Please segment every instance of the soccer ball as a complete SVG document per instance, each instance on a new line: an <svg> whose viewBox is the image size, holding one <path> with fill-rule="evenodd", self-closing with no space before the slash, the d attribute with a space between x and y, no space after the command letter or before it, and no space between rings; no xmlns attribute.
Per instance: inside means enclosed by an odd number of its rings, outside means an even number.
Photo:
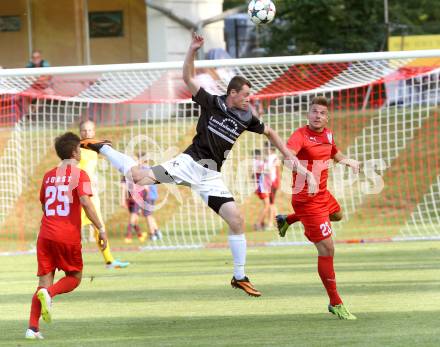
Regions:
<svg viewBox="0 0 440 347"><path fill-rule="evenodd" d="M276 10L274 3L270 0L251 0L248 6L248 14L251 20L256 24L265 24L269 23L273 20L275 16Z"/></svg>

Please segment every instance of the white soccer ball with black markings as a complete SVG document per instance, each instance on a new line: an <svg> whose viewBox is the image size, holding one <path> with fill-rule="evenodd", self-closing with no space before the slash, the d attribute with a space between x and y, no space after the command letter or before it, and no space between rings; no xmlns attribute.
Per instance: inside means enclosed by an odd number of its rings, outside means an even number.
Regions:
<svg viewBox="0 0 440 347"><path fill-rule="evenodd" d="M265 24L269 23L273 20L275 16L276 10L274 3L270 0L250 0L248 7L248 14L251 20L256 24Z"/></svg>

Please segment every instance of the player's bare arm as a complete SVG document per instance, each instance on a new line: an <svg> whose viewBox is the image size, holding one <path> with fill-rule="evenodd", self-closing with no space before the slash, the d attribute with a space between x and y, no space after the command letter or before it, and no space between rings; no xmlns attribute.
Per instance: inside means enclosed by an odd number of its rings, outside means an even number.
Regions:
<svg viewBox="0 0 440 347"><path fill-rule="evenodd" d="M107 236L103 225L99 219L93 204L91 201L90 197L86 195L84 195L80 197L80 202L87 216L96 228L98 229L99 233L99 239L100 247L104 250L107 246Z"/></svg>
<svg viewBox="0 0 440 347"><path fill-rule="evenodd" d="M358 174L359 172L360 166L360 162L359 162L356 160L348 158L343 155L341 151L338 151L335 155L333 159L338 163L343 164L351 168L353 172L353 173Z"/></svg>
<svg viewBox="0 0 440 347"><path fill-rule="evenodd" d="M126 198L128 194L128 191L126 187L126 183L124 182L122 183L121 184L121 198L120 203L121 207L127 208L127 205Z"/></svg>
<svg viewBox="0 0 440 347"><path fill-rule="evenodd" d="M183 79L189 90L194 97L197 94L200 88L199 84L195 78L196 75L194 65L195 56L198 50L202 47L204 42L204 38L196 33L193 33L192 41L188 50L184 61L183 70Z"/></svg>
<svg viewBox="0 0 440 347"><path fill-rule="evenodd" d="M265 126L264 133L269 140L283 155L292 165L291 169L301 174L306 176L307 181L309 189L309 193L314 194L318 192L319 188L318 184L312 173L303 166L300 163L294 151L287 148L282 140L278 135L273 129L266 125Z"/></svg>

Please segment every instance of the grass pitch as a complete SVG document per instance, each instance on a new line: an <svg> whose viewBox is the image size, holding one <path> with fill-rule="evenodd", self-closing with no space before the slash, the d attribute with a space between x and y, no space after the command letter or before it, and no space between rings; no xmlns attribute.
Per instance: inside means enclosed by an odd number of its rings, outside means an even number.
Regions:
<svg viewBox="0 0 440 347"><path fill-rule="evenodd" d="M0 257L0 316L1 346L241 346L439 346L440 282L440 242L405 243L337 245L336 268L339 290L349 309L358 316L358 321L340 321L326 311L328 300L316 271L316 254L312 246L257 248L249 248L247 273L264 295L260 298L252 298L228 286L231 275L231 257L228 249L172 251L158 251L118 254L119 258L131 261L131 266L123 270L105 270L97 253L85 254L85 275L80 287L72 293L58 296L54 300L52 325L41 322L41 330L46 340L33 342L24 340L32 294L37 283L34 273L36 266L35 255Z"/></svg>

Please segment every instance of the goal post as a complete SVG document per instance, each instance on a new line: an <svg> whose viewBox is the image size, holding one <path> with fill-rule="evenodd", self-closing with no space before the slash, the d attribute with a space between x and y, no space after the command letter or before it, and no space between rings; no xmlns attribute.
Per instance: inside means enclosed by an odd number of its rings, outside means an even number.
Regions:
<svg viewBox="0 0 440 347"><path fill-rule="evenodd" d="M230 77L239 74L249 79L253 87L252 102L264 121L286 140L294 130L306 124L306 116L311 99L316 95L326 95L331 101L329 126L333 131L337 145L346 155L364 162L362 173L356 177L340 164L330 168L329 188L343 207L344 221L332 224L338 240L439 238L440 234L440 175L439 118L440 50L418 51L320 55L312 56L237 59L196 62L197 77L204 88L215 94L224 94ZM77 131L79 120L92 119L97 123L97 135L111 139L116 148L129 154L144 153L150 166L169 159L190 145L201 109L192 102L181 77L182 62L155 63L0 70L0 150L0 241L2 250L28 250L34 242L41 216L38 194L42 174L57 162L52 146L54 137L67 130ZM223 244L226 239L227 229L224 223L184 186L160 185L156 217L165 238L143 247L198 247ZM252 171L255 149L265 150L266 137L245 132L234 147L222 169L224 179L244 213L249 243L280 244L305 241L301 225L295 224L284 239L279 238L275 230L252 231L262 203L255 194L256 183ZM121 175L101 157L98 167L98 186L102 212L113 244L122 244L129 213L121 206ZM279 213L290 213L291 174L285 167L275 205ZM141 226L145 230L146 226L143 220Z"/></svg>

